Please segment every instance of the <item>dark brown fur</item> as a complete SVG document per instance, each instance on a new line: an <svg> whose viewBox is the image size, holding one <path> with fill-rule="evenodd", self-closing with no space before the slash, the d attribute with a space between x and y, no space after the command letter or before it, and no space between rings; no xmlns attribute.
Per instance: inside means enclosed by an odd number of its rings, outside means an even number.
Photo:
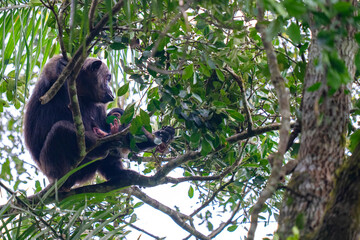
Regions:
<svg viewBox="0 0 360 240"><path fill-rule="evenodd" d="M79 156L75 130L71 112L69 108L69 99L67 87L67 83L64 84L54 98L48 103L44 105L40 103L39 98L46 93L59 76L67 63L61 56L55 56L45 65L43 71L27 104L24 123L24 128L25 142L33 158L41 170L48 178L51 182L62 177L73 168ZM108 84L110 80L111 76L107 66L98 59L87 58L76 81L77 85L80 108L85 129L86 141L86 147L93 145L98 137L93 131L93 127L98 127L109 132L109 126L105 123L106 115L106 103L112 101L113 97ZM106 165L106 161L102 160L94 163L73 174L63 186L68 189L76 183L88 180L92 178L100 165ZM90 153L84 160L82 164L100 156L104 156L110 148L107 146L101 146ZM100 167L106 172L108 167Z"/></svg>

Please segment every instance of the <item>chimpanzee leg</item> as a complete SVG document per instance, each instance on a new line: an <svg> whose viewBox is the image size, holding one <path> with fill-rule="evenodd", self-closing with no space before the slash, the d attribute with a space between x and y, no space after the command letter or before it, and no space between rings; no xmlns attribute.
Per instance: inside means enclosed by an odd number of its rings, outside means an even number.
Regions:
<svg viewBox="0 0 360 240"><path fill-rule="evenodd" d="M72 169L74 168L79 156L79 152L76 137L76 131L73 123L66 121L59 121L53 126L48 134L40 154L40 167L51 182L62 177ZM94 175L97 169L97 162L96 162L76 172L69 178L64 187L70 188L77 182L82 182L91 179ZM96 143L96 137L92 136L92 133L87 132L85 136L86 146L88 147ZM84 164L92 159L85 158L81 164Z"/></svg>
<svg viewBox="0 0 360 240"><path fill-rule="evenodd" d="M123 165L121 161L121 156L114 151L112 151L109 155L109 156L102 160L97 163L99 163L98 168L98 172L108 180L113 180L126 182L130 184L131 184L133 179L137 178L141 175L137 173L137 172L123 168Z"/></svg>

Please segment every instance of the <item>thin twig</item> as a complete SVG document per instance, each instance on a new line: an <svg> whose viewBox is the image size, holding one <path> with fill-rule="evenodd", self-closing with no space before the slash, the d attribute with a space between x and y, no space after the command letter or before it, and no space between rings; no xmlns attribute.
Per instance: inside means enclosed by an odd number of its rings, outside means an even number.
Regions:
<svg viewBox="0 0 360 240"><path fill-rule="evenodd" d="M125 190L125 192L134 196L151 206L160 211L171 217L175 223L176 223L182 228L190 233L196 237L203 240L209 240L211 239L199 232L194 228L185 222L187 220L192 220L192 218L188 216L174 210L162 204L156 200L150 197L141 191L140 190L140 189L136 187L132 187Z"/></svg>
<svg viewBox="0 0 360 240"><path fill-rule="evenodd" d="M215 192L213 192L212 196L206 201L198 208L192 213L188 216L192 217L194 216L210 204L216 197L219 192L223 191L226 187L234 182L232 178L231 180L226 183L225 184L220 186Z"/></svg>
<svg viewBox="0 0 360 240"><path fill-rule="evenodd" d="M180 12L172 18L172 19L167 25L164 29L159 35L156 42L155 43L151 51L151 57L155 57L157 51L160 43L162 40L166 35L166 34L179 18L183 15L183 11L185 11L189 8L192 1L187 1L187 2L185 5L181 6Z"/></svg>
<svg viewBox="0 0 360 240"><path fill-rule="evenodd" d="M96 9L97 3L98 5L98 0L93 0L91 4L90 10L89 13L89 26L90 32L93 28L93 22Z"/></svg>
<svg viewBox="0 0 360 240"><path fill-rule="evenodd" d="M143 229L136 226L132 224L125 221L122 221L125 223L136 230L140 232L142 232L151 237L155 239L160 240L164 238L158 237L156 236Z"/></svg>
<svg viewBox="0 0 360 240"><path fill-rule="evenodd" d="M245 86L243 78L235 73L233 69L226 65L225 70L229 72L232 77L234 78L238 85L242 94L242 100L244 104L245 111L247 118L248 127L248 131L251 132L253 127L253 124L249 107L249 104L247 100L245 90Z"/></svg>
<svg viewBox="0 0 360 240"><path fill-rule="evenodd" d="M216 229L211 232L212 233L207 236L211 239L218 235L221 231L223 231L225 227L232 223L234 217L238 212L240 208L242 201L238 201L238 202L232 214L229 219L225 222L220 224L220 226Z"/></svg>
<svg viewBox="0 0 360 240"><path fill-rule="evenodd" d="M63 39L63 34L62 19L62 15L64 10L67 6L67 0L63 1L60 8L60 14L58 15L56 11L55 10L55 1L51 4L48 0L48 4L45 3L44 0L40 0L41 3L52 12L55 18L58 28L58 38L60 47L63 57L67 62L68 60L66 50ZM60 15L60 17L58 16Z"/></svg>

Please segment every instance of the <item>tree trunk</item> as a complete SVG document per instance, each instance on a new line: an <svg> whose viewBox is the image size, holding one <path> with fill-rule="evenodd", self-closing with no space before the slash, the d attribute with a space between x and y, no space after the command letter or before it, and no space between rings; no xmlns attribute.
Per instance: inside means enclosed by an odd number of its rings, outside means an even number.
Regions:
<svg viewBox="0 0 360 240"><path fill-rule="evenodd" d="M302 132L300 141L301 143L298 158L299 162L295 170L288 186L290 190L285 194L279 221L279 226L278 233L281 239L285 239L292 234L292 229L295 225L300 231L301 239L313 238L316 230L318 229L322 222L326 207L329 201L329 197L334 185L335 171L343 162L345 151L345 138L349 116L350 94L348 94L349 86L343 85L332 95L329 91L330 89L327 84L328 70L324 64L322 64L323 51L317 39L318 29L313 29L312 34L313 38L309 52L309 60L304 81L304 92L302 110ZM354 30L348 27L348 37L340 39L335 43L337 47L339 57L344 61L350 76L353 79L355 72L354 57L357 50L357 45L353 38ZM311 92L306 90L311 86L320 81L321 85L319 89Z"/></svg>
<svg viewBox="0 0 360 240"><path fill-rule="evenodd" d="M339 240L337 239L352 240L359 239L360 227L360 184L359 186L360 178L360 145L359 143L352 156L346 162L342 167L336 181L335 187L325 214L323 222L315 238L317 240Z"/></svg>

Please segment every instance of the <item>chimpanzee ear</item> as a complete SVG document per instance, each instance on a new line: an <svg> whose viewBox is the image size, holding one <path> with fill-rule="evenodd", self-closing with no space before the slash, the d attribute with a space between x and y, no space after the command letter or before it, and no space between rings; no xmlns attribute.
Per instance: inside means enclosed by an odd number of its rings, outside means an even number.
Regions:
<svg viewBox="0 0 360 240"><path fill-rule="evenodd" d="M95 60L91 65L91 71L97 71L100 67L102 63L102 61L100 60Z"/></svg>

